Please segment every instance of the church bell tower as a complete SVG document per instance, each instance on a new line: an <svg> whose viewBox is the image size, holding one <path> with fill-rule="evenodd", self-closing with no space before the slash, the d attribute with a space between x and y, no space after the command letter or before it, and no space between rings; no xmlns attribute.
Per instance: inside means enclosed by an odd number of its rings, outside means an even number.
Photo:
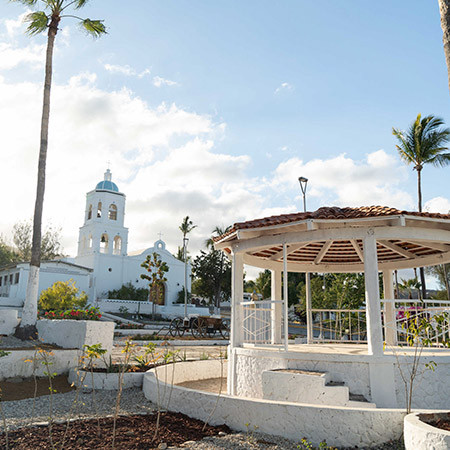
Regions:
<svg viewBox="0 0 450 450"><path fill-rule="evenodd" d="M80 228L79 237L77 258L82 257L87 257L98 254L104 254L114 256L127 256L128 229L124 227L125 205L125 195L119 191L118 187L112 180L111 170L107 169L104 175L104 180L97 184L95 189L87 193L84 225Z"/></svg>

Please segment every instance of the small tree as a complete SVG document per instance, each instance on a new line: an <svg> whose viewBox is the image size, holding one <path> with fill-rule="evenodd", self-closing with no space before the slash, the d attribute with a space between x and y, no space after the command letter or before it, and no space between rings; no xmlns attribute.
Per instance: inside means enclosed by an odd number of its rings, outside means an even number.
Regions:
<svg viewBox="0 0 450 450"><path fill-rule="evenodd" d="M140 278L149 281L149 299L153 304L152 311L153 309L153 316L155 312L155 305L158 303L163 303L164 299L164 283L168 281L165 275L169 270L169 268L166 262L162 261L158 253L155 252L151 255L147 255L146 260L141 265L141 267L145 268L148 274L141 274Z"/></svg>
<svg viewBox="0 0 450 450"><path fill-rule="evenodd" d="M41 293L39 301L39 309L46 311L55 311L59 312L71 309L82 308L86 306L88 298L85 292L83 291L79 294L79 289L75 287L75 283L72 279L65 282L57 281L50 287Z"/></svg>

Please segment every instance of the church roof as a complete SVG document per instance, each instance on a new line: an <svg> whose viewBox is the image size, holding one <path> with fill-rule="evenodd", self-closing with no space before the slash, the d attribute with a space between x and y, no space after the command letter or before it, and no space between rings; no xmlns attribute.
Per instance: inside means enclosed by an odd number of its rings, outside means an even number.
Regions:
<svg viewBox="0 0 450 450"><path fill-rule="evenodd" d="M106 180L103 180L96 185L96 190L106 190L115 192L119 192L119 191L118 187L114 182Z"/></svg>
<svg viewBox="0 0 450 450"><path fill-rule="evenodd" d="M103 190L115 192L119 193L119 189L118 187L115 183L111 181L111 172L108 168L104 175L104 180L103 180L96 185L96 189L94 190Z"/></svg>

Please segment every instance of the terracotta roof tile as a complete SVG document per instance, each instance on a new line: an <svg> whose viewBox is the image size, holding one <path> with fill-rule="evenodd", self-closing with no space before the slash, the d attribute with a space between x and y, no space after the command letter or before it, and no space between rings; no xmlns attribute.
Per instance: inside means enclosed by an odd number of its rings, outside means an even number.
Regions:
<svg viewBox="0 0 450 450"><path fill-rule="evenodd" d="M371 206L367 207L359 207L355 208L347 207L342 208L338 207L323 207L313 212L301 212L268 217L242 222L235 223L233 227L225 234L213 240L218 241L238 230L267 227L277 225L287 224L309 219L328 219L332 220L339 219L352 219L401 215L417 216L450 220L450 214L446 214L422 212L411 212L383 206Z"/></svg>

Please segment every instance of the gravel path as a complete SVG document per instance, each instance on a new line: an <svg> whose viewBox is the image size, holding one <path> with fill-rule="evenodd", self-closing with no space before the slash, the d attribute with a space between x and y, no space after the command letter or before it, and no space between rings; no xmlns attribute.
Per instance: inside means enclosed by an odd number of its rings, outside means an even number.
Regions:
<svg viewBox="0 0 450 450"><path fill-rule="evenodd" d="M34 408L35 412L33 421L33 399L29 399L17 401L2 402L2 407L7 419L8 429L15 429L24 426L30 425L31 422L43 422L48 421L50 401L50 395L36 398ZM121 402L120 414L126 414L147 413L154 410L154 406L145 397L141 389L137 388L123 390ZM76 397L76 392L73 391L69 393L53 395L53 414L54 420L66 420ZM116 399L117 391L95 391L95 400L100 416L112 415L114 411ZM77 404L74 407L73 418L85 418L95 416L95 407L92 406L92 394L89 392L80 392Z"/></svg>

